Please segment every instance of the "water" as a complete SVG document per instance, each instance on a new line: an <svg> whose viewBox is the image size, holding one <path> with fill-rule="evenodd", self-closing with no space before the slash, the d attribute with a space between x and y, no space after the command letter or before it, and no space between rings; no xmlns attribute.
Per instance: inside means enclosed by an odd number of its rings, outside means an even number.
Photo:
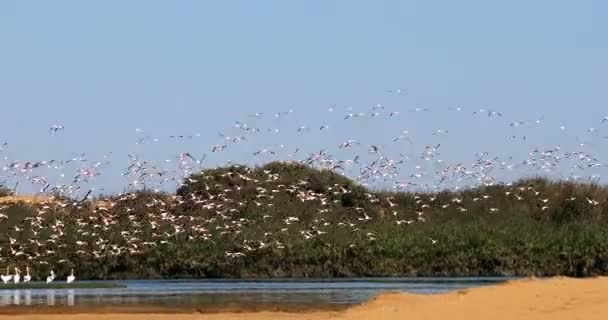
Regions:
<svg viewBox="0 0 608 320"><path fill-rule="evenodd" d="M511 278L358 278L356 279L324 280L295 280L291 279L277 280L154 280L132 281L111 281L115 283L125 284L126 288L98 289L36 289L0 290L0 306L153 306L179 308L194 308L217 307L223 305L288 305L347 306L365 301L381 292L396 291L425 294L433 294L502 282Z"/></svg>

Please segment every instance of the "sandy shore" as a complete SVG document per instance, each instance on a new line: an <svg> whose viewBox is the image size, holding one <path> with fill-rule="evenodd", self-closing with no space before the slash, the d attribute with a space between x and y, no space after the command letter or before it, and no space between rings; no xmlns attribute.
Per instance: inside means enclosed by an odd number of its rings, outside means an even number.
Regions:
<svg viewBox="0 0 608 320"><path fill-rule="evenodd" d="M174 314L148 313L126 314L122 313L100 314L91 313L77 314L58 314L2 315L0 319L25 320L70 320L74 319L93 320L159 320L163 319L180 320L192 320L196 319L217 320L299 320L342 319L346 320L371 319L399 320L403 319L446 320L459 320L492 319L496 320L539 319L564 320L582 319L589 320L608 319L608 278L580 279L555 278L548 280L525 279L494 286L482 287L439 295L418 295L398 293L387 293L359 306L343 311L327 311L294 313L272 312L238 313L186 313Z"/></svg>

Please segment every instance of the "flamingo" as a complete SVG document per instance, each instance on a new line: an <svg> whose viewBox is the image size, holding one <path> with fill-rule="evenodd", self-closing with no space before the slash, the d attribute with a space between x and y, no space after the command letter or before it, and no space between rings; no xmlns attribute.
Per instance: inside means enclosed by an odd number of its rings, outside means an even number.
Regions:
<svg viewBox="0 0 608 320"><path fill-rule="evenodd" d="M55 278L55 274L53 270L51 270L49 276L47 276L46 281L47 284L49 284L53 282Z"/></svg>
<svg viewBox="0 0 608 320"><path fill-rule="evenodd" d="M13 277L13 280L15 284L19 283L21 279L21 271L17 268L16 267L14 268L15 274Z"/></svg>
<svg viewBox="0 0 608 320"><path fill-rule="evenodd" d="M69 277L68 275L66 282L69 284L74 282L75 281L74 270L75 269L71 269L71 273Z"/></svg>
<svg viewBox="0 0 608 320"><path fill-rule="evenodd" d="M12 275L9 274L9 267L7 267L6 270L6 275L1 275L0 277L2 281L4 284L8 284L11 280L12 279Z"/></svg>
<svg viewBox="0 0 608 320"><path fill-rule="evenodd" d="M26 268L26 274L23 278L23 282L25 283L29 283L31 281L30 270L28 265Z"/></svg>

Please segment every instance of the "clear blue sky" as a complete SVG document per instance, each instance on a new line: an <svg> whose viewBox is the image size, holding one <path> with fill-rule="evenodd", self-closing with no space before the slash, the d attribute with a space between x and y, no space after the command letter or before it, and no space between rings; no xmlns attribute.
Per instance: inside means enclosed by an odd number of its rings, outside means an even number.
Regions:
<svg viewBox="0 0 608 320"><path fill-rule="evenodd" d="M602 1L262 1L4 1L0 3L0 140L11 143L6 155L11 159L41 159L68 158L83 152L98 158L112 150L115 163L104 183L119 190L124 181L113 182L127 163L126 154L143 153L151 159L162 160L184 151L202 154L219 141L217 135L252 113L294 110L289 126L295 128L304 124L315 127L328 121L331 130L321 140L316 132L306 137L291 132L283 136L291 148L299 145L312 151L344 141L350 136L338 134L345 108L367 112L370 106L380 103L390 110L402 110L401 119L372 126L365 122L349 127L349 133L372 142L390 139L404 129L426 133L423 143L436 143L428 133L460 123L462 130L451 132L444 155L449 160L470 159L474 151L514 152L519 145L505 145L509 121L542 119L548 124L542 131L531 133L539 146L559 143L557 126L564 124L574 132L569 138L585 136L587 127L600 127L600 119L608 114L608 2ZM134 144L137 127L154 136L201 133L199 140L182 143L165 143L142 151ZM482 108L502 111L504 119L499 130L496 122L471 120L471 111ZM211 161L221 163L231 156L242 159L266 143L264 139L246 152L217 155ZM57 123L67 127L61 135L49 136L47 129ZM406 111L418 107L431 109L433 113L419 116ZM327 107L336 103L338 115L326 121ZM452 116L446 109L460 105L467 113ZM388 94L387 89L408 88L407 96ZM607 140L596 140L596 150L606 146Z"/></svg>

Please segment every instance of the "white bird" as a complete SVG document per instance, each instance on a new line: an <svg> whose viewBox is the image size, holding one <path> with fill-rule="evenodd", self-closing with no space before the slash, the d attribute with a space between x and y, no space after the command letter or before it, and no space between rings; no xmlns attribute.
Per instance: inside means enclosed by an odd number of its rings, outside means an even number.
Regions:
<svg viewBox="0 0 608 320"><path fill-rule="evenodd" d="M387 91L387 92L392 93L396 93L402 95L406 95L407 93L407 89L403 89L399 88L397 89L392 89Z"/></svg>
<svg viewBox="0 0 608 320"><path fill-rule="evenodd" d="M13 277L13 280L15 284L19 283L21 279L21 271L17 268L16 267L14 268L15 274Z"/></svg>
<svg viewBox="0 0 608 320"><path fill-rule="evenodd" d="M23 282L26 283L30 282L31 281L31 277L29 269L29 265L27 268L26 266L26 274L23 278Z"/></svg>
<svg viewBox="0 0 608 320"><path fill-rule="evenodd" d="M4 284L8 284L12 279L12 275L9 274L9 267L7 267L6 270L6 275L1 275L0 277L2 281Z"/></svg>
<svg viewBox="0 0 608 320"><path fill-rule="evenodd" d="M69 284L74 282L75 281L74 270L75 269L71 269L71 273L69 277L68 275L66 282Z"/></svg>
<svg viewBox="0 0 608 320"><path fill-rule="evenodd" d="M49 132L52 134L55 134L64 129L64 126L62 125L54 125L49 128Z"/></svg>
<svg viewBox="0 0 608 320"><path fill-rule="evenodd" d="M217 144L219 145L214 145L213 150L212 148L212 152L221 151L223 151L227 146L228 145L223 145Z"/></svg>
<svg viewBox="0 0 608 320"><path fill-rule="evenodd" d="M49 284L53 282L55 278L55 274L53 270L51 270L49 276L47 276L46 281L47 284Z"/></svg>

